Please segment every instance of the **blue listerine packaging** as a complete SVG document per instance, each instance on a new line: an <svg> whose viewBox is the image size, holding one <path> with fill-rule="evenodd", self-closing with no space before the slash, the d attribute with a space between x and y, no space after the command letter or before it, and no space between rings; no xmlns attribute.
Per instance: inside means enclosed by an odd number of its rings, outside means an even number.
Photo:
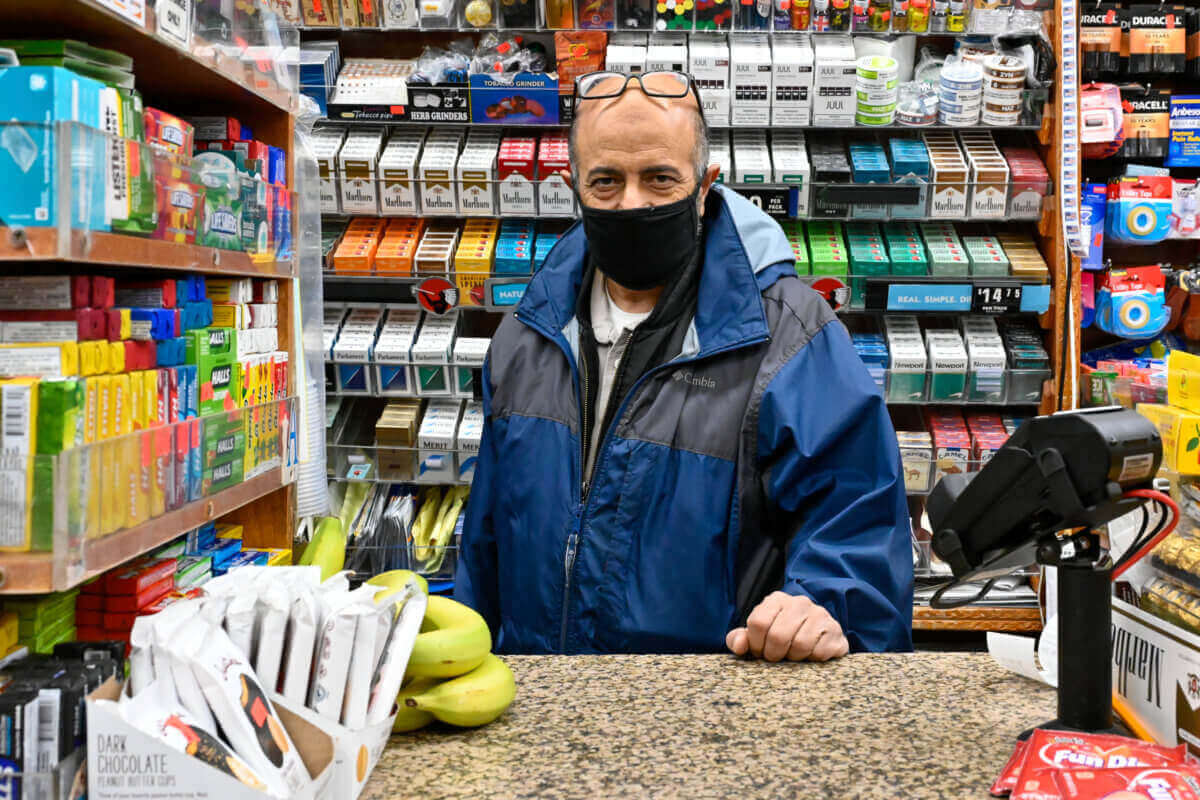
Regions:
<svg viewBox="0 0 1200 800"><path fill-rule="evenodd" d="M1083 185L1080 207L1080 219L1082 236L1087 246L1087 253L1081 261L1081 268L1085 270L1102 270L1104 266L1103 252L1107 194L1107 185L1102 183L1089 183Z"/></svg>
<svg viewBox="0 0 1200 800"><path fill-rule="evenodd" d="M0 97L5 98L0 129L0 184L6 188L0 195L0 223L10 226L50 227L59 225L58 212L62 192L69 192L70 226L77 229L107 230L106 138L100 131L103 84L63 68L44 65L0 68ZM58 163L59 137L69 137L69 186L59 185L64 166ZM79 125L56 125L73 121Z"/></svg>
<svg viewBox="0 0 1200 800"><path fill-rule="evenodd" d="M1172 94L1170 104L1170 134L1167 159L1165 163L1168 167L1200 167L1200 95L1192 95Z"/></svg>

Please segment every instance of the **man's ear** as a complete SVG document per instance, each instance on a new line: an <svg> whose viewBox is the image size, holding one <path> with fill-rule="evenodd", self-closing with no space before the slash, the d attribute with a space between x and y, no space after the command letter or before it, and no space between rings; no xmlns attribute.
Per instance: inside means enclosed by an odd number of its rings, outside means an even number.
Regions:
<svg viewBox="0 0 1200 800"><path fill-rule="evenodd" d="M703 211L707 195L720 172L720 165L713 164L708 166L703 175L701 182L699 194L699 202L701 211Z"/></svg>

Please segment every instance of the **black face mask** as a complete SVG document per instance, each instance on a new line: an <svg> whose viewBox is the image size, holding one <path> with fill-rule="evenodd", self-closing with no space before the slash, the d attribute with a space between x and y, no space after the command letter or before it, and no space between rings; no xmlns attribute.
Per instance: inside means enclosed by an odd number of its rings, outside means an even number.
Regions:
<svg viewBox="0 0 1200 800"><path fill-rule="evenodd" d="M681 274L695 256L700 243L701 222L698 211L699 186L697 190L684 199L666 205L631 209L613 210L591 208L581 204L583 224L590 254L596 267L622 287L636 291L642 291L670 284Z"/></svg>

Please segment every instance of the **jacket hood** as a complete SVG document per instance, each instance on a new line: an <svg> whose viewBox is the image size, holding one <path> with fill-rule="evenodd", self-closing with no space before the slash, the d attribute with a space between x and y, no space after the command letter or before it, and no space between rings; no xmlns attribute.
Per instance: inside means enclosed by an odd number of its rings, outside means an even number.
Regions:
<svg viewBox="0 0 1200 800"><path fill-rule="evenodd" d="M701 353L767 337L768 329L760 295L762 290L791 270L794 260L789 243L778 223L741 195L717 183L706 200L702 266L696 313L684 352ZM576 301L587 263L587 243L581 223L574 224L551 250L542 268L533 276L517 309L518 316L552 338L562 333L574 347ZM787 269L769 269L783 264Z"/></svg>

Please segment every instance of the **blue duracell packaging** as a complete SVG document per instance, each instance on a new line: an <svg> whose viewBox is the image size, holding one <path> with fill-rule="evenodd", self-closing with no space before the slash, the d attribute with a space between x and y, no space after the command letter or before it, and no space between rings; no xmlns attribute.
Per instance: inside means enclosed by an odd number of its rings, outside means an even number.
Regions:
<svg viewBox="0 0 1200 800"><path fill-rule="evenodd" d="M1080 263L1083 270L1101 270L1105 267L1103 254L1107 188L1105 183L1089 183L1083 185L1080 207L1080 219L1083 238L1087 246L1087 252Z"/></svg>

